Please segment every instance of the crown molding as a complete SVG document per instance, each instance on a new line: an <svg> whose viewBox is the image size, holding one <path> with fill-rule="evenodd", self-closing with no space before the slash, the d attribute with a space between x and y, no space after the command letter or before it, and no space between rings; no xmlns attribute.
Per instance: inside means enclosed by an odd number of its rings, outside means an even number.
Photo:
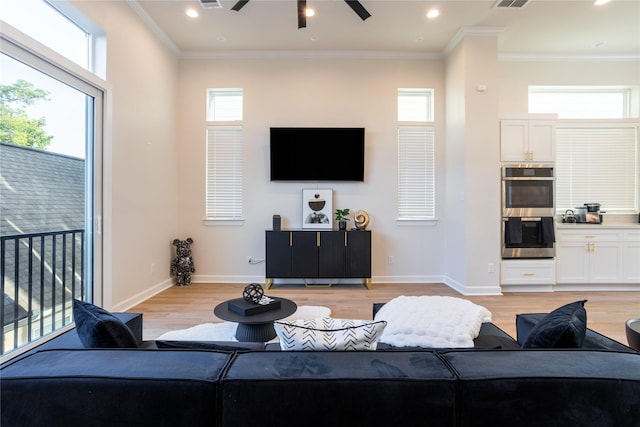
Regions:
<svg viewBox="0 0 640 427"><path fill-rule="evenodd" d="M176 55L179 56L181 52L177 45L170 38L157 24L140 5L137 0L125 0L126 2L133 11L158 38L162 43Z"/></svg>
<svg viewBox="0 0 640 427"><path fill-rule="evenodd" d="M261 51L253 50L251 51L187 51L180 54L180 59L260 59L291 58L332 59L397 59L420 60L440 60L444 57L439 53L415 52L377 51L320 51L264 50Z"/></svg>
<svg viewBox="0 0 640 427"><path fill-rule="evenodd" d="M466 26L459 29L458 31L447 44L443 50L443 56L449 55L458 44L466 37L474 36L475 37L481 36L482 37L498 37L505 29L504 27L486 26Z"/></svg>
<svg viewBox="0 0 640 427"><path fill-rule="evenodd" d="M498 60L502 62L640 62L640 54L633 55L625 54L593 55L569 54L498 54Z"/></svg>

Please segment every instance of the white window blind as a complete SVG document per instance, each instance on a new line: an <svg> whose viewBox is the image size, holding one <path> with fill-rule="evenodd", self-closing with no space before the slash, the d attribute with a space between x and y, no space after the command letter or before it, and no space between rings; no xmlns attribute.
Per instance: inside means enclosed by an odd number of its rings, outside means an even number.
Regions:
<svg viewBox="0 0 640 427"><path fill-rule="evenodd" d="M435 219L435 186L434 177L435 173L434 148L434 128L430 126L421 126L407 125L398 127L398 214L400 220L428 220Z"/></svg>
<svg viewBox="0 0 640 427"><path fill-rule="evenodd" d="M556 192L556 205L559 211L580 206L586 203L600 203L603 210L609 213L633 213L638 211L638 154L637 127L629 124L612 125L603 123L599 125L590 123L585 125L558 124L556 139L556 166L557 171Z"/></svg>
<svg viewBox="0 0 640 427"><path fill-rule="evenodd" d="M242 171L243 143L243 132L241 126L207 126L207 166L206 189L206 219L221 220L241 220L243 215L243 175Z"/></svg>

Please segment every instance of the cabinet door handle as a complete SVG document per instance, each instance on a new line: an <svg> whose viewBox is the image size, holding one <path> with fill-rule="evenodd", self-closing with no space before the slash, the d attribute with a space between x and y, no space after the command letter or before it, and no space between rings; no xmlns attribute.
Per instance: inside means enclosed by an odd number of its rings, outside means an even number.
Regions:
<svg viewBox="0 0 640 427"><path fill-rule="evenodd" d="M289 244L291 248L293 245L293 243L292 238L293 234L291 231L289 234Z"/></svg>
<svg viewBox="0 0 640 427"><path fill-rule="evenodd" d="M320 232L317 232L317 242L316 240L317 247L320 247L321 245Z"/></svg>
<svg viewBox="0 0 640 427"><path fill-rule="evenodd" d="M346 232L344 232L344 246L347 247L348 245L348 233Z"/></svg>
<svg viewBox="0 0 640 427"><path fill-rule="evenodd" d="M535 273L532 273L528 272L530 273L525 273L522 275L527 276L535 276Z"/></svg>

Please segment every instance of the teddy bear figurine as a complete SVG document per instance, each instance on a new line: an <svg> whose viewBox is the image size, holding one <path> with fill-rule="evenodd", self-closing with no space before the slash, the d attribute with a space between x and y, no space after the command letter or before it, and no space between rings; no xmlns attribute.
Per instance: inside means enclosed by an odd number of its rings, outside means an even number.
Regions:
<svg viewBox="0 0 640 427"><path fill-rule="evenodd" d="M176 257L172 260L171 267L171 273L176 274L177 280L176 285L182 286L191 284L191 273L195 272L195 269L190 247L193 242L193 238L188 238L185 240L174 239L173 244L176 248Z"/></svg>

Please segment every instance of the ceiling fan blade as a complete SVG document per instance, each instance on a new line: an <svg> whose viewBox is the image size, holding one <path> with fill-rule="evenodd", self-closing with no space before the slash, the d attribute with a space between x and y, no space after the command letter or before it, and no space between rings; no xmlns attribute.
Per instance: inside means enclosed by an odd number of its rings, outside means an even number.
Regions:
<svg viewBox="0 0 640 427"><path fill-rule="evenodd" d="M358 0L345 0L345 1L358 16L363 20L365 20L371 16L371 15Z"/></svg>
<svg viewBox="0 0 640 427"><path fill-rule="evenodd" d="M298 0L297 3L298 24L298 28L306 28L306 0Z"/></svg>
<svg viewBox="0 0 640 427"><path fill-rule="evenodd" d="M236 11L240 11L249 1L250 0L240 0L230 9Z"/></svg>

